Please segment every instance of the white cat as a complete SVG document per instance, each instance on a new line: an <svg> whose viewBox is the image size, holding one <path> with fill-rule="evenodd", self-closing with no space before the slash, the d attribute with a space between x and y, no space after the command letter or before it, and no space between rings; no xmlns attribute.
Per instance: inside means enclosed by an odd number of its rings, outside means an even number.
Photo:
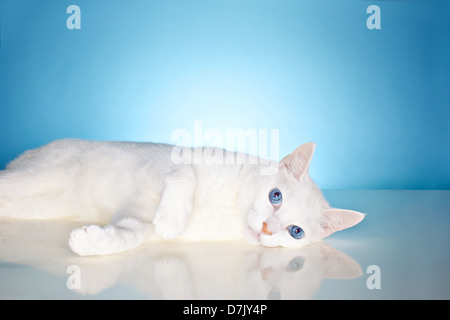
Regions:
<svg viewBox="0 0 450 320"><path fill-rule="evenodd" d="M331 208L309 176L308 169L315 147L314 143L303 144L279 163L264 162L257 158L216 148L204 148L184 149L164 144L121 142L104 142L67 139L56 141L37 149L26 152L0 172L0 217L8 218L46 219L67 218L97 223L73 230L69 239L69 245L74 252L82 256L111 254L126 251L155 238L190 240L232 240L244 238L249 243L272 247L299 247L319 240L335 232L355 225L364 218L364 214L354 211ZM277 168L272 174L267 174L269 168Z"/></svg>

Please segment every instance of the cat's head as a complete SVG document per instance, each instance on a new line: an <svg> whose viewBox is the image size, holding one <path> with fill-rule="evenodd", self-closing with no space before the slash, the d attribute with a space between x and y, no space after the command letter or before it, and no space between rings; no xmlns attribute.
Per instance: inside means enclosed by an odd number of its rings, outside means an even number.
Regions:
<svg viewBox="0 0 450 320"><path fill-rule="evenodd" d="M270 247L300 247L317 241L337 231L351 227L361 222L365 215L356 211L331 208L323 196L320 190L310 177L308 173L309 165L315 149L315 143L310 142L302 145L282 160L275 175L263 177L257 189L253 203L247 217L248 227L246 237L248 242Z"/></svg>

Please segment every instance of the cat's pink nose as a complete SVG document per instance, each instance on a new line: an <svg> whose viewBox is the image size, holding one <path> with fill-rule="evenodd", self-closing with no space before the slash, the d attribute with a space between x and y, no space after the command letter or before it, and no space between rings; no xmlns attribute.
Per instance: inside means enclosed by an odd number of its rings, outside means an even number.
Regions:
<svg viewBox="0 0 450 320"><path fill-rule="evenodd" d="M267 225L266 222L263 222L263 227L261 231L263 233L268 235L272 235L272 233L267 229Z"/></svg>

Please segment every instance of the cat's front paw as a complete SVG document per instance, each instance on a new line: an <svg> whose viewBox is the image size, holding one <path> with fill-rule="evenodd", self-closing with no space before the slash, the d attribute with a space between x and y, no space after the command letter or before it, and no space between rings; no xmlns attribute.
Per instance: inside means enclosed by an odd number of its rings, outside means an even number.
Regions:
<svg viewBox="0 0 450 320"><path fill-rule="evenodd" d="M101 227L97 225L91 225L89 226L84 226L80 228L73 230L69 238L69 245L73 252L81 256L101 255L110 254L111 248L110 238L114 236L112 233L115 231L112 229L108 229L105 227Z"/></svg>
<svg viewBox="0 0 450 320"><path fill-rule="evenodd" d="M159 212L159 214L156 214L152 222L153 223L156 234L162 238L167 240L169 239L173 239L180 235L184 230L186 226L187 222L187 216L184 214L175 215L165 214L163 212Z"/></svg>

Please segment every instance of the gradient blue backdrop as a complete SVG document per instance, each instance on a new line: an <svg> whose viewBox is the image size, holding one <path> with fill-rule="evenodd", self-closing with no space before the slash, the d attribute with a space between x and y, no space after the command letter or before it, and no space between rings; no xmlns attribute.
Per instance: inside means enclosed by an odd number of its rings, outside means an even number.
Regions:
<svg viewBox="0 0 450 320"><path fill-rule="evenodd" d="M382 188L423 189L450 189L450 133L449 129L450 19L449 1L365 1L203 0L161 1L45 0L41 1L1 0L0 99L0 168L26 149L33 148L58 138L71 137L94 139L172 142L171 135L178 127L193 131L194 121L201 120L204 129L280 129L280 158L304 142L313 140L318 144L310 173L322 189ZM366 27L367 7L376 3L381 9L381 30L370 30ZM81 30L68 30L66 8L73 3L81 8Z"/></svg>

